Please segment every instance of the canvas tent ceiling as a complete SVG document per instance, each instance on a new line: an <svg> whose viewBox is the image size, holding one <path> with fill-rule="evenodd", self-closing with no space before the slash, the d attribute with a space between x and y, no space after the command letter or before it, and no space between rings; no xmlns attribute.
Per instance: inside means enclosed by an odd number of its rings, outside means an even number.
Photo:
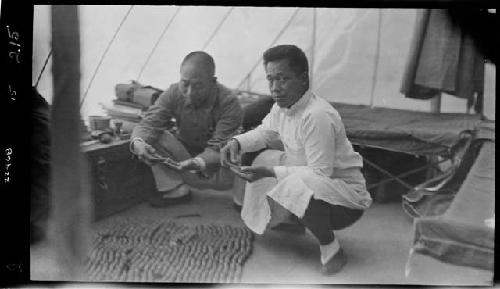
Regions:
<svg viewBox="0 0 500 289"><path fill-rule="evenodd" d="M208 45L205 50L215 58L219 81L231 88L249 88L254 92L267 93L263 68L260 62L262 52L272 44L295 44L305 50L311 61L313 90L328 100L356 104L369 104L373 100L374 106L429 111L429 102L404 98L399 91L415 23L416 9L303 8L285 7L234 7ZM125 83L136 79L150 52L165 26L176 12L178 6L134 6L109 49L94 79L82 108L82 115L101 114L99 102L108 103L114 98L114 86L118 83ZM143 83L164 89L179 78L179 64L188 52L201 49L232 7L182 6L139 79ZM80 14L82 53L81 64L82 68L81 87L83 94L101 57L130 6L100 6L80 6ZM50 48L49 6L35 6L32 79L34 84ZM485 105L487 118L494 119L495 72L493 64L486 67ZM442 112L465 112L465 101L451 96L443 96ZM39 90L50 102L51 92L50 62L39 84ZM275 43L272 42L291 18L290 24ZM249 81L243 81L255 64L256 66ZM314 20L316 18L316 32L313 38Z"/></svg>

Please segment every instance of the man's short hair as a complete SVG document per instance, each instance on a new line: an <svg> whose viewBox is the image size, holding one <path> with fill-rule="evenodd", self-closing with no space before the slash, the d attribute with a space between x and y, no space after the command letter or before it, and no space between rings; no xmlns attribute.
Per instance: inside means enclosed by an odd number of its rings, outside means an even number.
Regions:
<svg viewBox="0 0 500 289"><path fill-rule="evenodd" d="M309 67L307 58L304 52L298 47L294 45L280 45L270 48L264 52L263 56L264 66L269 62L285 59L287 59L290 66L293 71L298 75L304 73L308 74Z"/></svg>
<svg viewBox="0 0 500 289"><path fill-rule="evenodd" d="M215 65L214 60L211 55L203 51L193 51L195 52L191 52L187 55L186 55L181 64L181 68L187 61L192 59L206 67L211 76L215 75Z"/></svg>

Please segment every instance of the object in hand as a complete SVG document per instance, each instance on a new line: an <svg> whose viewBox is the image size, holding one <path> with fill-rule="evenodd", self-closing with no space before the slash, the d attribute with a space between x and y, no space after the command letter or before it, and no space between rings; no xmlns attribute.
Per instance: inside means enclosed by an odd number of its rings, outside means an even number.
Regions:
<svg viewBox="0 0 500 289"><path fill-rule="evenodd" d="M247 180L247 181L249 180L249 176L245 173L241 172L241 167L237 164L230 162L226 161L223 163L228 166L231 171L241 178Z"/></svg>
<svg viewBox="0 0 500 289"><path fill-rule="evenodd" d="M180 170L180 166L179 163L169 158L165 158L165 159L162 163L170 167L175 169Z"/></svg>
<svg viewBox="0 0 500 289"><path fill-rule="evenodd" d="M235 139L230 139L226 144L222 146L220 150L221 160L221 165L224 166L228 166L229 163L234 163L232 164L239 162L240 160L239 156L240 146L239 142Z"/></svg>
<svg viewBox="0 0 500 289"><path fill-rule="evenodd" d="M167 157L155 156L155 157L150 159L152 162L157 163L161 163L171 168L178 170L180 170L180 167L179 163Z"/></svg>

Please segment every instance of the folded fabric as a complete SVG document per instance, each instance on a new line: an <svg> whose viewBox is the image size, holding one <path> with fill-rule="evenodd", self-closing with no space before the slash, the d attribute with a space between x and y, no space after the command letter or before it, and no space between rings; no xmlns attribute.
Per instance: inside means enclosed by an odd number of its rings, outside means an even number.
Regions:
<svg viewBox="0 0 500 289"><path fill-rule="evenodd" d="M279 206L273 206L272 211L267 200L267 194L272 188L276 186L277 182L276 178L264 178L251 183L247 182L245 190L244 200L242 209L241 216L247 227L256 233L263 234L269 223L271 227L276 224L287 219L289 215L285 212L283 212L283 208ZM284 152L276 150L266 150L257 156L252 165L273 165L279 163L284 156ZM273 219L271 222L271 216L272 215Z"/></svg>

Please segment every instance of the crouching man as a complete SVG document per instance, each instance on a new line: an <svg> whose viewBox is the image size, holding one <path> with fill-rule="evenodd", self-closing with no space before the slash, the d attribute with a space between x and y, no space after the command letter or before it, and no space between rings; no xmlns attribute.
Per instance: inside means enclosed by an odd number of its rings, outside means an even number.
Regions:
<svg viewBox="0 0 500 289"><path fill-rule="evenodd" d="M200 51L196 51L188 54L183 61L180 68L180 81L171 85L149 109L141 122L134 128L131 138L131 151L143 161L152 167L158 193L149 202L154 206L160 206L180 203L189 200L191 186L217 188L225 181L223 175L232 176L220 170L220 158L219 153L221 145L235 134L241 123L242 110L237 97L227 88L220 84L215 76L215 66L213 58L207 53ZM175 118L178 129L174 135L167 130L172 118ZM169 167L162 162L163 156L177 162L177 167Z"/></svg>
<svg viewBox="0 0 500 289"><path fill-rule="evenodd" d="M353 224L371 204L372 200L366 188L365 180L361 172L362 158L353 148L346 136L345 128L337 111L326 101L309 90L308 61L303 51L294 45L281 45L269 49L263 55L263 62L271 94L276 102L260 126L250 131L232 138L221 151L221 163L237 163L241 154L260 150L279 140L284 144L284 151L268 150L261 153L267 161L267 165L258 165L259 155L251 165L241 167L239 174L248 180L246 188L241 216L247 226L256 233L261 234L267 229L294 215L319 241L323 274L331 274L340 271L347 259L333 231L342 229Z"/></svg>

